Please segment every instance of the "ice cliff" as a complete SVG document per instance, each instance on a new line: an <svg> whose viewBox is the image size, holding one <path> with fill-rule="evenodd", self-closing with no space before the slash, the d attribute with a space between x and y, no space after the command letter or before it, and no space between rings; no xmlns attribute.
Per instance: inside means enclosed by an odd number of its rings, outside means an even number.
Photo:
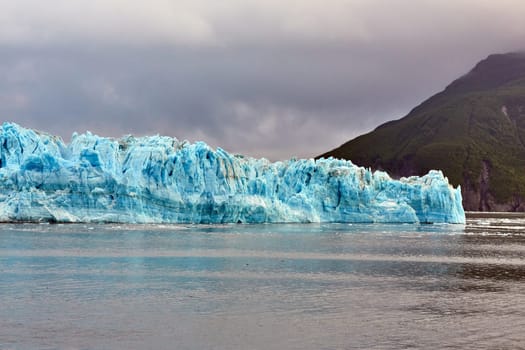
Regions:
<svg viewBox="0 0 525 350"><path fill-rule="evenodd" d="M5 122L0 129L0 221L101 222L145 223L252 223L275 222L465 223L459 188L454 190L440 171L433 171L422 177L413 177L393 180L384 172L374 172L354 165L348 161L329 159L276 162L233 155L219 148L214 150L202 142L191 144L163 136L141 137L128 136L118 139L99 137L88 132L80 135L74 134L70 143L66 144L59 138Z"/></svg>

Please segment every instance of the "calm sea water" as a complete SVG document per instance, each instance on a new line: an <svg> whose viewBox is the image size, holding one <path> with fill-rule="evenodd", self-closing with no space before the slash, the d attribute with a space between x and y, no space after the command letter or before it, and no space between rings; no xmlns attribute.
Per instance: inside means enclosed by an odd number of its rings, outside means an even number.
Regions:
<svg viewBox="0 0 525 350"><path fill-rule="evenodd" d="M0 225L0 349L341 349L405 349L409 348L488 349L525 349L525 217L518 215L492 215L470 215L467 226L445 225L216 225L212 226L170 225Z"/></svg>

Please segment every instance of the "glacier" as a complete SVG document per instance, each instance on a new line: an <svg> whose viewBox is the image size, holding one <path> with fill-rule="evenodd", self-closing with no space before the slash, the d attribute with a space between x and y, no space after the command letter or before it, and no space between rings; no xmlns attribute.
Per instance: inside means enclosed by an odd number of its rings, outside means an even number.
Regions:
<svg viewBox="0 0 525 350"><path fill-rule="evenodd" d="M465 223L460 187L454 189L440 171L430 171L427 175L393 180L388 174L359 167L349 161L334 159L305 159L274 162L231 154L220 148L214 149L202 142L191 143L166 136L107 138L89 133L75 134L67 144L59 137L22 127L13 123L3 122L0 131L0 222L77 222L158 223L282 223L329 222L352 223Z"/></svg>

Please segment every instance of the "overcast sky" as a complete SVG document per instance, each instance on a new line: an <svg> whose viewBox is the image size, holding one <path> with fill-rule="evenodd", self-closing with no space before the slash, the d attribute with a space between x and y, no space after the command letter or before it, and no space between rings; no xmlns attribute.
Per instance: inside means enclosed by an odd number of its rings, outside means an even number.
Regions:
<svg viewBox="0 0 525 350"><path fill-rule="evenodd" d="M67 141L73 131L90 131L105 136L162 134L192 141L203 140L215 147L220 146L231 152L273 159L315 156L374 128L383 122L405 116L410 109L466 72L488 54L525 50L525 2L521 0L301 0L150 0L146 1L108 0L0 0L0 119L60 135Z"/></svg>

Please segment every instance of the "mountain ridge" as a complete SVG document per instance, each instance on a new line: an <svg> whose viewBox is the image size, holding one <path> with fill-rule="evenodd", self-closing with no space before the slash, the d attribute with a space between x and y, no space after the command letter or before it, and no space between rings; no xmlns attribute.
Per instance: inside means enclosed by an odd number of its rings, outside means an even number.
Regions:
<svg viewBox="0 0 525 350"><path fill-rule="evenodd" d="M525 52L513 52L504 54L493 54L476 64L468 73L453 81L442 91L432 96L414 108L403 118L384 123L369 133L359 136L320 156L349 159L358 165L386 171L395 177L419 175L431 169L441 169L454 185L461 185L465 210L512 211L525 211Z"/></svg>

